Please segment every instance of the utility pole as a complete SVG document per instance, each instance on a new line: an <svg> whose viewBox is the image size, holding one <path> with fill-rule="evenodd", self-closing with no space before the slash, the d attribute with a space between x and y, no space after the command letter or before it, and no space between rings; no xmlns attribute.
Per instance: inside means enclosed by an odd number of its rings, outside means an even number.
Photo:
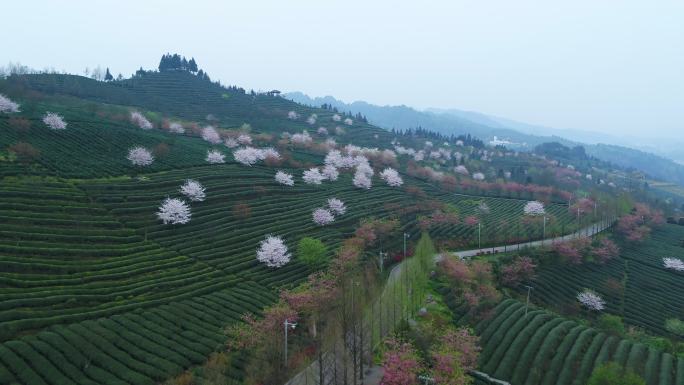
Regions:
<svg viewBox="0 0 684 385"><path fill-rule="evenodd" d="M384 260L388 254L385 252L380 251L379 254L379 263L380 273L382 274L384 267Z"/></svg>
<svg viewBox="0 0 684 385"><path fill-rule="evenodd" d="M478 249L481 249L481 224L482 223L478 222Z"/></svg>
<svg viewBox="0 0 684 385"><path fill-rule="evenodd" d="M288 362L288 330L290 327L293 331L296 327L298 323L292 323L285 319L284 324L284 360L285 367L287 370Z"/></svg>
<svg viewBox="0 0 684 385"><path fill-rule="evenodd" d="M544 245L545 236L546 230L546 222L548 218L545 215L543 218L543 231L542 244L542 248Z"/></svg>
<svg viewBox="0 0 684 385"><path fill-rule="evenodd" d="M527 289L527 297L525 309L525 318L527 317L529 302L530 296L530 292L533 288L530 286L525 285L524 287L528 288Z"/></svg>

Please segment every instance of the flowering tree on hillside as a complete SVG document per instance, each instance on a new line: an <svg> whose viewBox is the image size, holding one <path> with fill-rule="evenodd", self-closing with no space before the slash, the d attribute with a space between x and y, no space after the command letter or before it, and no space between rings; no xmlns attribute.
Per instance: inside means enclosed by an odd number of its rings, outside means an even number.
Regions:
<svg viewBox="0 0 684 385"><path fill-rule="evenodd" d="M275 175L275 181L279 183L288 186L293 186L294 184L294 180L292 175L284 172L282 171L278 171Z"/></svg>
<svg viewBox="0 0 684 385"><path fill-rule="evenodd" d="M593 251L599 263L603 264L619 255L620 250L616 243L611 240L607 238L603 238L600 242L598 247L594 248Z"/></svg>
<svg viewBox="0 0 684 385"><path fill-rule="evenodd" d="M3 113L14 113L19 112L19 104L16 103L4 95L0 94L0 112Z"/></svg>
<svg viewBox="0 0 684 385"><path fill-rule="evenodd" d="M249 135L245 134L240 134L237 138L237 142L242 145L251 145L252 143L252 139Z"/></svg>
<svg viewBox="0 0 684 385"><path fill-rule="evenodd" d="M327 200L329 209L337 215L341 215L345 214L346 210L346 208L344 202L339 199L335 198L331 198Z"/></svg>
<svg viewBox="0 0 684 385"><path fill-rule="evenodd" d="M475 180L479 181L483 181L485 179L485 175L484 174L480 172L475 172L477 173L473 173L472 178Z"/></svg>
<svg viewBox="0 0 684 385"><path fill-rule="evenodd" d="M526 281L530 281L534 276L536 266L530 257L518 257L511 263L505 266L501 270L501 278L503 283L510 286L516 286L520 283Z"/></svg>
<svg viewBox="0 0 684 385"><path fill-rule="evenodd" d="M353 124L353 120L351 118L347 118L344 120L344 124L349 125L347 126L351 126Z"/></svg>
<svg viewBox="0 0 684 385"><path fill-rule="evenodd" d="M418 375L422 369L418 354L412 345L394 338L390 338L385 341L386 347L382 362L383 374L380 385L413 385L418 384Z"/></svg>
<svg viewBox="0 0 684 385"><path fill-rule="evenodd" d="M585 290L577 295L578 301L584 306L590 310L600 311L605 308L605 301L597 294L589 289L585 289Z"/></svg>
<svg viewBox="0 0 684 385"><path fill-rule="evenodd" d="M66 129L67 125L62 116L52 112L46 112L43 118L43 122L51 129L56 130L61 130Z"/></svg>
<svg viewBox="0 0 684 385"><path fill-rule="evenodd" d="M218 133L214 127L210 126L207 126L202 129L201 135L202 139L212 144L218 144L222 142L220 135Z"/></svg>
<svg viewBox="0 0 684 385"><path fill-rule="evenodd" d="M684 263L681 259L675 258L669 258L665 257L667 258L663 258L663 264L666 269L669 269L677 271L684 271Z"/></svg>
<svg viewBox="0 0 684 385"><path fill-rule="evenodd" d="M226 138L224 142L225 146L232 149L238 147L239 145L238 141L234 138Z"/></svg>
<svg viewBox="0 0 684 385"><path fill-rule="evenodd" d="M403 180L399 174L396 169L390 168L386 168L380 173L380 177L391 187L398 187L403 185Z"/></svg>
<svg viewBox="0 0 684 385"><path fill-rule="evenodd" d="M288 250L281 237L268 235L265 240L261 241L260 245L257 251L257 261L264 263L269 267L273 267L277 268L283 266L289 262L291 258L291 255Z"/></svg>
<svg viewBox="0 0 684 385"><path fill-rule="evenodd" d="M130 119L132 123L136 125L140 128L146 130L154 128L152 124L144 115L137 111L132 111L130 115Z"/></svg>
<svg viewBox="0 0 684 385"><path fill-rule="evenodd" d="M174 198L166 198L161 205L157 213L157 217L165 224L184 224L190 221L191 215L189 206L182 200Z"/></svg>
<svg viewBox="0 0 684 385"><path fill-rule="evenodd" d="M332 120L336 122L340 122L341 120L341 116L339 114L335 114L332 116Z"/></svg>
<svg viewBox="0 0 684 385"><path fill-rule="evenodd" d="M310 184L320 185L325 178L325 177L320 171L318 168L311 168L311 169L304 171L302 178L303 179L305 183Z"/></svg>
<svg viewBox="0 0 684 385"><path fill-rule="evenodd" d="M180 188L180 192L186 196L192 201L203 201L206 196L205 192L205 188L198 182L189 178Z"/></svg>
<svg viewBox="0 0 684 385"><path fill-rule="evenodd" d="M237 150L233 153L235 160L240 163L244 165L251 166L255 164L259 161L263 159L262 151L253 147L245 147Z"/></svg>
<svg viewBox="0 0 684 385"><path fill-rule="evenodd" d="M318 208L312 212L313 221L318 225L323 226L328 225L334 221L334 216L330 210L322 208Z"/></svg>
<svg viewBox="0 0 684 385"><path fill-rule="evenodd" d="M317 131L318 134L320 135L324 135L324 136L328 135L328 131L326 127L319 127Z"/></svg>
<svg viewBox="0 0 684 385"><path fill-rule="evenodd" d="M454 168L454 172L458 174L465 175L469 175L469 171L467 169L464 165L459 165Z"/></svg>
<svg viewBox="0 0 684 385"><path fill-rule="evenodd" d="M313 125L315 124L317 119L317 115L316 114L312 114L309 118L307 118L306 122L311 125Z"/></svg>
<svg viewBox="0 0 684 385"><path fill-rule="evenodd" d="M354 186L365 189L370 189L372 186L371 176L363 172L357 171L354 176L352 181L353 181Z"/></svg>
<svg viewBox="0 0 684 385"><path fill-rule="evenodd" d="M432 376L437 384L444 385L462 385L469 384L471 380L468 375L468 371L476 369L480 348L478 345L479 338L466 328L459 328L447 327L445 331L440 335L431 350L431 357L433 362L432 369Z"/></svg>
<svg viewBox="0 0 684 385"><path fill-rule="evenodd" d="M147 166L153 163L154 159L150 151L143 147L138 146L130 149L127 158L133 165L138 166Z"/></svg>
<svg viewBox="0 0 684 385"><path fill-rule="evenodd" d="M294 111L289 111L288 114L288 119L294 120L298 119L299 115Z"/></svg>
<svg viewBox="0 0 684 385"><path fill-rule="evenodd" d="M530 201L525 205L523 210L525 215L532 216L540 216L545 214L545 209L543 203L542 203L538 201Z"/></svg>
<svg viewBox="0 0 684 385"><path fill-rule="evenodd" d="M225 155L220 152L216 150L209 150L207 154L206 160L208 163L215 164L220 164L225 163Z"/></svg>
<svg viewBox="0 0 684 385"><path fill-rule="evenodd" d="M296 133L292 135L290 139L293 144L299 145L303 146L312 143L313 139L312 138L308 133L307 131L303 131L302 133Z"/></svg>
<svg viewBox="0 0 684 385"><path fill-rule="evenodd" d="M331 181L335 181L337 180L339 176L339 172L336 167L335 167L331 165L327 165L323 167L322 175L327 179Z"/></svg>
<svg viewBox="0 0 684 385"><path fill-rule="evenodd" d="M173 122L169 124L169 131L173 133L182 134L186 131L185 130L181 123L175 122Z"/></svg>

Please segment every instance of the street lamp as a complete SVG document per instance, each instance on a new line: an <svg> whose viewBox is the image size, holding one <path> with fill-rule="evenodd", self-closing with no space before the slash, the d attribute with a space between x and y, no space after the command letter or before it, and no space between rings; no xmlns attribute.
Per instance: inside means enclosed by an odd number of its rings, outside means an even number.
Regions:
<svg viewBox="0 0 684 385"><path fill-rule="evenodd" d="M525 319L526 317L528 312L529 300L530 296L530 292L533 288L530 286L524 285L525 288L527 288L527 297L525 309Z"/></svg>
<svg viewBox="0 0 684 385"><path fill-rule="evenodd" d="M293 330L297 327L297 323L290 322L286 319L285 318L284 325L284 360L285 366L287 369L288 359L287 357L288 353L288 329L292 329Z"/></svg>
<svg viewBox="0 0 684 385"><path fill-rule="evenodd" d="M381 250L379 253L379 263L380 273L382 274L384 266L384 261L387 256L387 252L382 252Z"/></svg>
<svg viewBox="0 0 684 385"><path fill-rule="evenodd" d="M403 255L404 261L406 258L406 241L410 236L411 235L405 232L403 234Z"/></svg>
<svg viewBox="0 0 684 385"><path fill-rule="evenodd" d="M543 232L542 243L542 247L544 244L546 228L546 223L548 219L548 217L544 216L543 219Z"/></svg>

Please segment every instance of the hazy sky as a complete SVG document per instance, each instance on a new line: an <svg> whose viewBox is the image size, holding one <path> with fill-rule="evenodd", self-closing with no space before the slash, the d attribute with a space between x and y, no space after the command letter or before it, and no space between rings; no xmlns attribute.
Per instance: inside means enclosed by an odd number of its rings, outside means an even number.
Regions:
<svg viewBox="0 0 684 385"><path fill-rule="evenodd" d="M46 1L9 1L3 2L0 35L6 37L0 51L0 64L15 61L38 69L49 67L82 74L85 67L108 66L116 74L130 75L137 68L155 69L162 53L174 52L193 57L216 80L258 90L302 91L313 96L332 95L346 101L363 100L378 104L404 104L418 108L433 107L467 109L560 128L576 128L612 133L681 137L684 127L684 1L573 0L569 1L540 0L362 1L283 1Z"/></svg>

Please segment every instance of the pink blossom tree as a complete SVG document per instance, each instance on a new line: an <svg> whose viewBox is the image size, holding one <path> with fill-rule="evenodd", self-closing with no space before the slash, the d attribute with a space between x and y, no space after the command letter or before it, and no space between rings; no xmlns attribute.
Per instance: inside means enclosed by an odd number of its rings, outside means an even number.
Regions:
<svg viewBox="0 0 684 385"><path fill-rule="evenodd" d="M516 286L521 282L526 281L530 281L534 276L536 266L530 257L518 257L509 264L503 267L501 271L501 278L503 283L510 286Z"/></svg>
<svg viewBox="0 0 684 385"><path fill-rule="evenodd" d="M299 114L298 114L294 111L289 111L287 117L291 120L295 120L299 118Z"/></svg>
<svg viewBox="0 0 684 385"><path fill-rule="evenodd" d="M46 112L43 118L43 122L51 129L56 130L62 130L66 129L67 125L62 116L52 112Z"/></svg>
<svg viewBox="0 0 684 385"><path fill-rule="evenodd" d="M325 165L323 168L322 175L328 180L332 181L336 181L337 180L339 176L339 172L335 166L329 165Z"/></svg>
<svg viewBox="0 0 684 385"><path fill-rule="evenodd" d="M188 197L192 201L204 201L206 196L205 189L199 182L191 179L188 179L180 188L180 192L184 195Z"/></svg>
<svg viewBox="0 0 684 385"><path fill-rule="evenodd" d="M289 186L293 186L294 184L294 180L292 175L284 172L282 171L278 171L275 175L275 181L283 185Z"/></svg>
<svg viewBox="0 0 684 385"><path fill-rule="evenodd" d="M335 114L332 116L332 120L335 122L340 122L341 120L341 116L339 114Z"/></svg>
<svg viewBox="0 0 684 385"><path fill-rule="evenodd" d="M224 141L225 146L232 149L233 148L235 148L239 146L239 144L236 138L228 137L230 138L226 138Z"/></svg>
<svg viewBox="0 0 684 385"><path fill-rule="evenodd" d="M530 201L524 206L523 210L524 214L528 216L541 216L545 214L545 209L543 203L542 203L538 201Z"/></svg>
<svg viewBox="0 0 684 385"><path fill-rule="evenodd" d="M0 94L0 113L14 113L19 112L19 104L18 104L14 102L3 94Z"/></svg>
<svg viewBox="0 0 684 385"><path fill-rule="evenodd" d="M166 198L162 203L156 216L165 224L184 224L189 222L191 217L190 207L182 200L175 198Z"/></svg>
<svg viewBox="0 0 684 385"><path fill-rule="evenodd" d="M414 385L418 384L418 375L422 368L418 355L412 345L406 342L402 342L395 338L390 338L384 342L386 346L382 362L383 376L379 385Z"/></svg>
<svg viewBox="0 0 684 385"><path fill-rule="evenodd" d="M599 263L603 264L607 262L612 259L616 258L619 254L620 250L616 243L611 240L607 238L603 238L600 242L598 247L594 248L593 251Z"/></svg>
<svg viewBox="0 0 684 385"><path fill-rule="evenodd" d="M464 385L469 384L471 380L468 375L468 371L476 369L480 348L478 345L479 338L466 328L458 328L448 327L437 339L437 341L431 349L431 356L433 363L431 374L436 383L442 385Z"/></svg>
<svg viewBox="0 0 684 385"><path fill-rule="evenodd" d="M260 245L257 251L257 260L262 263L266 264L266 266L275 268L282 267L290 261L291 255L288 250L281 237L268 235L265 240L261 241Z"/></svg>
<svg viewBox="0 0 684 385"><path fill-rule="evenodd" d="M236 140L239 144L247 146L252 144L252 139L250 135L246 134L239 134Z"/></svg>
<svg viewBox="0 0 684 385"><path fill-rule="evenodd" d="M322 208L318 208L312 212L313 222L320 226L324 226L329 224L333 222L335 218L333 214L330 210Z"/></svg>
<svg viewBox="0 0 684 385"><path fill-rule="evenodd" d="M148 130L153 128L152 124L144 115L137 111L132 111L130 114L130 119L132 123L136 125L140 128L144 130Z"/></svg>
<svg viewBox="0 0 684 385"><path fill-rule="evenodd" d="M129 150L127 158L133 165L138 166L148 166L153 163L154 159L150 151L145 148L140 146L136 146Z"/></svg>
<svg viewBox="0 0 684 385"><path fill-rule="evenodd" d="M354 176L352 180L353 183L356 187L364 189L370 189L372 186L372 182L371 177L367 174L366 173L357 171Z"/></svg>

